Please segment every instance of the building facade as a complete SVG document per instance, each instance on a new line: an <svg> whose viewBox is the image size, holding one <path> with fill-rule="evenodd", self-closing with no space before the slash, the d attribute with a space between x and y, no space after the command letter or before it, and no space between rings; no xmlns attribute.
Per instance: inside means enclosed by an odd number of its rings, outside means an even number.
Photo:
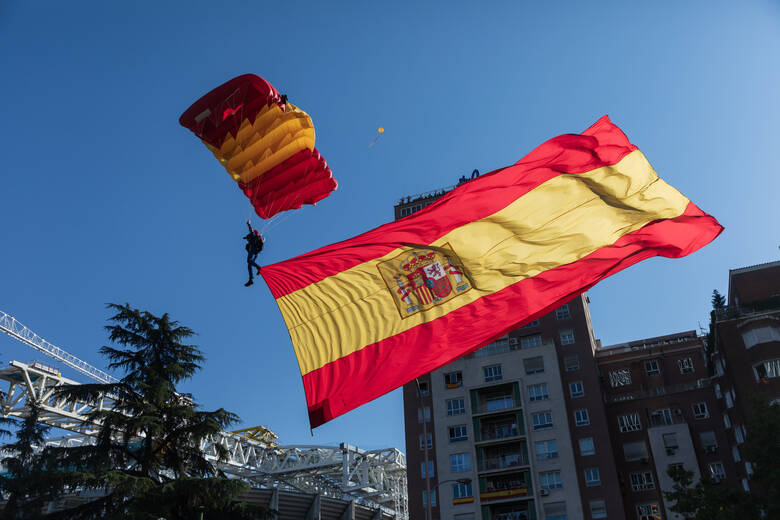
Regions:
<svg viewBox="0 0 780 520"><path fill-rule="evenodd" d="M745 425L749 419L753 399L757 397L775 403L780 402L780 261L730 270L727 304L724 308L713 310L711 328L711 344L714 388L723 410L722 425L736 464L736 478L745 490L750 491L748 479L752 471L750 462L742 460L741 450L747 434Z"/></svg>
<svg viewBox="0 0 780 520"><path fill-rule="evenodd" d="M725 432L721 425L722 411L709 375L704 339L694 331L645 339L599 349L596 354L607 411L606 424L612 438L626 518L653 519L660 513L664 519L678 520L683 518L671 512L663 493L672 490L673 482L666 472L671 466L678 465L693 473L696 480L705 472L717 480L723 480L725 485L736 485L734 463Z"/></svg>

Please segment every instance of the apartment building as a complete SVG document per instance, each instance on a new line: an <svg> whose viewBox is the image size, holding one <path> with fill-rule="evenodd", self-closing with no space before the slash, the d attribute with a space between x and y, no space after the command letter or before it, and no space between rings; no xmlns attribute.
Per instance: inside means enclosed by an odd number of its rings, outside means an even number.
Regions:
<svg viewBox="0 0 780 520"><path fill-rule="evenodd" d="M677 520L683 517L670 511L671 504L665 500L663 493L672 490L673 482L666 472L671 466L678 465L693 473L697 481L704 472L725 485L737 485L734 463L725 430L721 426L722 410L709 375L704 340L694 330L680 333L645 339L597 349L596 357L604 391L607 415L606 424L612 438L626 518L646 520L661 518Z"/></svg>
<svg viewBox="0 0 780 520"><path fill-rule="evenodd" d="M722 423L735 464L736 478L745 490L750 491L748 479L752 471L751 463L743 460L740 450L747 434L745 426L749 418L753 398L757 396L771 402L780 402L780 261L730 270L729 275L727 306L712 312L711 341L714 389L723 410Z"/></svg>

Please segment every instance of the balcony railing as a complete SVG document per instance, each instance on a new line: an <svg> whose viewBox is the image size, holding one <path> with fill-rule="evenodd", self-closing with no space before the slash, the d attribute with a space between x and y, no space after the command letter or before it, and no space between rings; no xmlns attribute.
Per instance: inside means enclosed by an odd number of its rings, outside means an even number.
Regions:
<svg viewBox="0 0 780 520"><path fill-rule="evenodd" d="M773 297L743 305L728 306L721 309L717 309L712 311L714 317L716 321L723 321L753 315L779 311L780 309L780 296L773 296Z"/></svg>
<svg viewBox="0 0 780 520"><path fill-rule="evenodd" d="M514 400L513 396L504 396L502 397L497 397L478 403L473 413L479 413L496 412L515 408L520 406L520 404Z"/></svg>
<svg viewBox="0 0 780 520"><path fill-rule="evenodd" d="M529 518L527 510L519 510L515 511L498 513L491 515L491 520L528 520Z"/></svg>
<svg viewBox="0 0 780 520"><path fill-rule="evenodd" d="M529 465L528 457L522 454L518 453L516 454L508 454L497 457L486 458L481 461L480 470L484 471L510 468Z"/></svg>
<svg viewBox="0 0 780 520"><path fill-rule="evenodd" d="M647 389L642 389L631 392L605 396L605 402L610 403L655 397L671 394L709 387L712 385L711 379L700 379L694 382L669 385L654 387Z"/></svg>
<svg viewBox="0 0 780 520"><path fill-rule="evenodd" d="M515 423L510 425L502 425L498 426L486 425L487 426L480 431L480 440L494 440L517 436L521 435L519 428Z"/></svg>

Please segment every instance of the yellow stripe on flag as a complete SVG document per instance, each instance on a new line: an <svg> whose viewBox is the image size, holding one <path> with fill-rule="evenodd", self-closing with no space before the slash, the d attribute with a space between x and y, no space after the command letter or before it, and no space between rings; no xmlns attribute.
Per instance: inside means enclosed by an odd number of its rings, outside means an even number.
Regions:
<svg viewBox="0 0 780 520"><path fill-rule="evenodd" d="M380 258L364 263L276 299L289 329L302 374L306 374L375 342L395 335L469 304L484 296L553 268L574 262L655 220L673 218L682 214L689 202L683 195L660 179L640 151L636 150L614 165L578 174L561 174L543 183L497 213L455 229L430 244L433 248L449 245L460 260L473 286L470 290L422 312L403 318L399 312L394 295L380 272L380 264L396 259L406 251L423 250L428 244L397 249Z"/></svg>

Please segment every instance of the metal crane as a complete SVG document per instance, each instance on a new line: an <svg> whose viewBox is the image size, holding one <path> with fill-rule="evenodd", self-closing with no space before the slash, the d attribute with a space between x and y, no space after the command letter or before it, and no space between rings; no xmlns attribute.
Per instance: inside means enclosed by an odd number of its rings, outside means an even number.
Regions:
<svg viewBox="0 0 780 520"><path fill-rule="evenodd" d="M104 371L97 368L45 340L13 317L0 309L0 330L17 340L59 361L98 382L106 384L118 382L117 379Z"/></svg>

